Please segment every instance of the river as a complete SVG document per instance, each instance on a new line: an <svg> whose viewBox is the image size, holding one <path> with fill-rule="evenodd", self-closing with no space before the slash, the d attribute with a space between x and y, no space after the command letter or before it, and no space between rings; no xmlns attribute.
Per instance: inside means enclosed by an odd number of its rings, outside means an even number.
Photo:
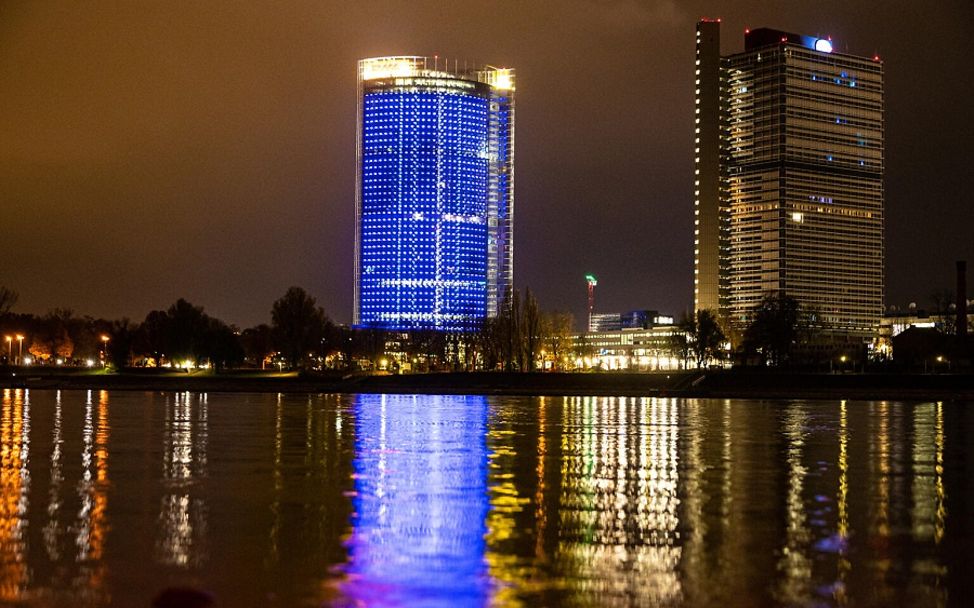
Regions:
<svg viewBox="0 0 974 608"><path fill-rule="evenodd" d="M0 605L147 607L158 592L172 585L206 590L223 606L815 606L960 605L970 597L974 548L974 403L785 401L650 398L235 394L4 390L0 420Z"/></svg>

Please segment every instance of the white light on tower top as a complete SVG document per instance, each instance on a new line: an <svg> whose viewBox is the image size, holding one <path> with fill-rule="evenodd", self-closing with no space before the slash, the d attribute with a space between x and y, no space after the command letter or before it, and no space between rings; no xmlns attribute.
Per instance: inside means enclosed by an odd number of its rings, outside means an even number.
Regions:
<svg viewBox="0 0 974 608"><path fill-rule="evenodd" d="M831 53L833 50L833 46L831 41L827 39L821 38L816 40L814 46L815 50L820 52Z"/></svg>

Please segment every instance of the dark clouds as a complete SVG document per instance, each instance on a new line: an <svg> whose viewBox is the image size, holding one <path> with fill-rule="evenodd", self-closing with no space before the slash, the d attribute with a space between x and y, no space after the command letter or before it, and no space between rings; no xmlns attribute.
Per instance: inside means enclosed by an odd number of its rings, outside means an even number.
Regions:
<svg viewBox="0 0 974 608"><path fill-rule="evenodd" d="M271 301L293 283L307 287L337 320L348 321L351 309L355 61L360 57L394 54L436 54L514 66L518 75L515 282L533 287L546 307L584 311L584 273L599 275L599 309L650 307L677 313L690 303L691 269L693 54L694 22L702 16L722 16L725 52L740 49L743 27L764 25L813 34L830 33L841 51L882 54L887 69L887 290L890 303L923 302L935 288L952 286L952 260L961 257L974 261L974 219L967 167L972 134L971 4L964 0L936 3L936 12L913 2L707 3L574 0L558 2L186 2L0 3L0 282L21 292L21 311L66 306L94 315L139 317L182 296L242 326L266 320Z"/></svg>

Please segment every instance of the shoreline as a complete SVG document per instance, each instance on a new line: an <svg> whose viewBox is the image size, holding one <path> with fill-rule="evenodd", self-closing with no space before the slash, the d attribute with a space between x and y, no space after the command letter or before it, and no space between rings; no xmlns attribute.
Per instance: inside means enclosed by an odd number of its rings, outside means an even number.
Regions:
<svg viewBox="0 0 974 608"><path fill-rule="evenodd" d="M39 390L113 390L167 392L335 393L394 394L462 394L496 396L597 396L760 399L953 400L974 400L974 374L829 374L773 371L731 370L656 372L549 373L454 372L401 375L359 375L203 374L186 376L136 373L107 374L55 373L22 370L18 375L4 374L0 377L0 388L23 388Z"/></svg>

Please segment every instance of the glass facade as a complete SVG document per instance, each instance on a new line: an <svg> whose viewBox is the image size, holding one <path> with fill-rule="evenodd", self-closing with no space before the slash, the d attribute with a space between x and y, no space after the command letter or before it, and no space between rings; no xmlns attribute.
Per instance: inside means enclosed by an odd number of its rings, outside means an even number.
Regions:
<svg viewBox="0 0 974 608"><path fill-rule="evenodd" d="M745 34L745 52L719 57L719 22L701 22L698 27L696 148L695 289L697 308L714 306L740 326L746 325L754 309L768 292L783 292L796 298L812 316L809 323L826 335L868 338L875 334L883 308L884 129L883 64L875 57L860 57L832 51L832 41L762 28Z"/></svg>
<svg viewBox="0 0 974 608"><path fill-rule="evenodd" d="M874 335L883 311L883 104L882 63L870 59L813 50L807 45L777 44L733 56L727 61L730 115L729 174L731 317L743 322L767 291L783 291L797 298L814 317L813 325L830 332L867 337Z"/></svg>
<svg viewBox="0 0 974 608"><path fill-rule="evenodd" d="M362 60L359 65L359 112L356 214L355 326L400 330L425 329L460 331L471 329L483 318L495 315L512 278L511 217L513 198L513 94L512 71L486 67L471 69L429 58L398 57Z"/></svg>

